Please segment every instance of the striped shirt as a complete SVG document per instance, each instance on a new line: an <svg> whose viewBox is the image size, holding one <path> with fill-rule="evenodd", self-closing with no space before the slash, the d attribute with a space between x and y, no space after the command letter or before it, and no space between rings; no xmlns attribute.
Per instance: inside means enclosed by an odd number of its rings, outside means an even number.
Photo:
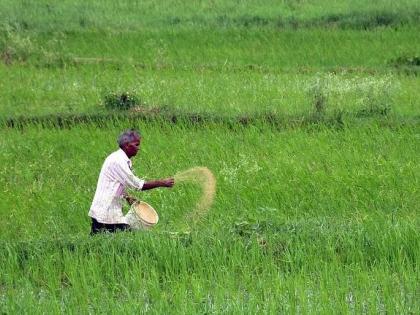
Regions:
<svg viewBox="0 0 420 315"><path fill-rule="evenodd" d="M108 156L103 165L100 173L94 198L88 214L90 217L95 218L98 222L108 224L127 223L122 212L123 197L126 187L141 190L145 180L140 179L134 175L131 169L132 165L130 160L122 149L119 149Z"/></svg>

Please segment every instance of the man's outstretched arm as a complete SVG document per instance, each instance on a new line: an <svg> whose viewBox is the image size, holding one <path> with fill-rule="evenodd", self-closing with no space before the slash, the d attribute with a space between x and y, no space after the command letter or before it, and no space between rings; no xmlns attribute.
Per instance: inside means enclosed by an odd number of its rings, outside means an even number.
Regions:
<svg viewBox="0 0 420 315"><path fill-rule="evenodd" d="M173 187L174 183L175 183L174 178L168 178L164 179L156 180L152 181L148 181L143 184L142 191L156 188L161 187L169 187L167 188Z"/></svg>
<svg viewBox="0 0 420 315"><path fill-rule="evenodd" d="M168 179L164 179L158 180L145 182L143 185L141 190L147 190L160 187L172 187L174 184L174 179L172 178L166 178ZM136 198L131 196L127 194L123 195L129 205L132 205L133 203L138 201Z"/></svg>

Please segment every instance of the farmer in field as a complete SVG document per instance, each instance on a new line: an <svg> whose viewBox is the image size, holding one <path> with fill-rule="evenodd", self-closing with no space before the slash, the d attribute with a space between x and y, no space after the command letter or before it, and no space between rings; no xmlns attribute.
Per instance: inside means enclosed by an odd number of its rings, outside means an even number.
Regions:
<svg viewBox="0 0 420 315"><path fill-rule="evenodd" d="M124 198L130 205L138 200L128 195L125 191L126 188L133 188L137 190L147 190L159 187L172 187L174 184L174 179L170 178L152 181L145 181L135 176L132 171L132 164L130 159L138 153L141 141L141 137L138 131L134 130L127 130L120 135L118 139L119 149L108 156L103 165L100 173L94 198L88 214L92 219L91 235L104 231L113 232L120 230L126 230L130 228L126 221L122 211L122 204Z"/></svg>

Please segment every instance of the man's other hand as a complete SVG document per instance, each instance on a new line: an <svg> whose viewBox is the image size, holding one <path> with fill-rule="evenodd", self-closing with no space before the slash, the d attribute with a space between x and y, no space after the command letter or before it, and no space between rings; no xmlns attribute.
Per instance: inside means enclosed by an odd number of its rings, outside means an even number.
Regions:
<svg viewBox="0 0 420 315"><path fill-rule="evenodd" d="M137 198L132 197L127 195L126 197L125 195L125 198L128 204L131 205L139 200L135 199Z"/></svg>

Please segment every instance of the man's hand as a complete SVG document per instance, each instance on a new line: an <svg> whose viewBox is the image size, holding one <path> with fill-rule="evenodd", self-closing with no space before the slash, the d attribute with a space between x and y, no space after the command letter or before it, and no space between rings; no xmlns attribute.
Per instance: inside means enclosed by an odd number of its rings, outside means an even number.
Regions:
<svg viewBox="0 0 420 315"><path fill-rule="evenodd" d="M163 179L162 182L162 187L173 187L175 182L174 178L166 178L168 179Z"/></svg>
<svg viewBox="0 0 420 315"><path fill-rule="evenodd" d="M137 200L137 199L128 195L126 195L125 198L128 204L131 205L139 200Z"/></svg>

